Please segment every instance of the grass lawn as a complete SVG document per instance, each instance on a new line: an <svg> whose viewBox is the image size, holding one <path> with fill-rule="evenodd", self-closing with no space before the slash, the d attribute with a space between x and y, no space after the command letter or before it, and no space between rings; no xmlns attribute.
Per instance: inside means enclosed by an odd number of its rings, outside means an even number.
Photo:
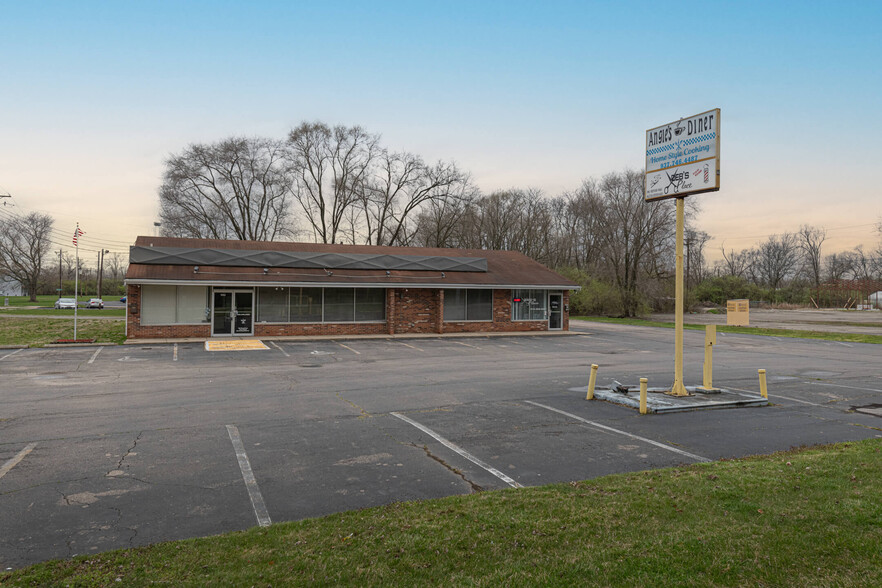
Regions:
<svg viewBox="0 0 882 588"><path fill-rule="evenodd" d="M37 309L13 307L7 308L0 307L0 317L5 316L37 316L74 317L74 309L35 308ZM88 309L80 306L77 311L78 318L89 318L90 316L113 317L119 317L121 318L125 316L125 308Z"/></svg>
<svg viewBox="0 0 882 588"><path fill-rule="evenodd" d="M37 347L53 342L59 339L69 339L73 338L74 321L69 319L33 318L10 316L5 316L0 312L0 345L29 345ZM84 318L77 318L77 337L81 339L92 338L100 342L109 342L121 344L125 339L125 320L99 320Z"/></svg>
<svg viewBox="0 0 882 588"><path fill-rule="evenodd" d="M307 585L409 586L422 585L514 586L531 585L580 586L882 586L882 440L873 440L757 457L606 477L584 482L488 492L421 502L401 503L219 536L168 543L49 562L0 575L0 584L15 586L50 585L64 586L215 585L258 586Z"/></svg>
<svg viewBox="0 0 882 588"><path fill-rule="evenodd" d="M716 330L720 332L782 337L817 339L846 342L882 344L882 336L878 335L846 333L836 333L790 329L777 329L754 327L743 327L723 325L717 325ZM674 328L676 323L633 318L620 318L585 316L573 316L570 320L578 320L627 325ZM700 330L704 332L706 324L684 324L684 329Z"/></svg>

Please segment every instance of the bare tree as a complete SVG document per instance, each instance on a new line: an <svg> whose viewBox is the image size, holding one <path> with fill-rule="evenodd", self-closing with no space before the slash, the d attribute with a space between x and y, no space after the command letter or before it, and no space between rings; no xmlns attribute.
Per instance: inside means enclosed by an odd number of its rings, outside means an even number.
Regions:
<svg viewBox="0 0 882 588"><path fill-rule="evenodd" d="M185 237L254 240L271 240L293 235L289 202L292 180L286 165L284 144L280 141L258 138L231 138L211 145L194 144L167 159L163 183L160 189L160 215L163 235Z"/></svg>
<svg viewBox="0 0 882 588"><path fill-rule="evenodd" d="M826 238L826 230L822 228L806 225L802 225L797 234L800 248L803 254L803 261L805 269L814 286L818 287L821 282L822 266L821 259L821 247Z"/></svg>
<svg viewBox="0 0 882 588"><path fill-rule="evenodd" d="M422 208L417 216L414 243L420 246L429 247L465 247L459 237L466 214L469 213L479 195L477 189L470 184L459 185L459 191L447 198L431 200Z"/></svg>
<svg viewBox="0 0 882 588"><path fill-rule="evenodd" d="M600 184L605 212L601 235L604 262L609 270L620 297L624 316L636 316L640 306L639 285L648 268L658 268L658 259L662 252L671 250L672 244L674 206L666 202L644 202L643 174L629 170L620 174L610 174L604 177Z"/></svg>
<svg viewBox="0 0 882 588"><path fill-rule="evenodd" d="M721 250L723 258L721 262L718 265L719 274L724 275L738 277L744 277L748 272L749 267L751 263L751 257L750 250L742 250L738 253L733 250L726 251L725 246L721 246Z"/></svg>
<svg viewBox="0 0 882 588"><path fill-rule="evenodd" d="M685 238L686 284L696 284L701 282L706 276L707 266L705 262L704 247L712 237L707 233L687 226L685 233Z"/></svg>
<svg viewBox="0 0 882 588"><path fill-rule="evenodd" d="M764 284L774 291L778 289L788 277L792 275L798 264L799 241L797 236L792 233L784 233L780 236L772 235L757 248L757 272Z"/></svg>
<svg viewBox="0 0 882 588"><path fill-rule="evenodd" d="M831 282L846 279L851 272L854 264L854 260L849 252L837 253L828 255L824 258L825 280Z"/></svg>
<svg viewBox="0 0 882 588"><path fill-rule="evenodd" d="M289 133L287 151L290 169L295 178L294 193L316 240L323 243L335 243L351 208L362 201L370 170L378 151L379 137L368 133L361 127L329 126L321 122L304 123ZM355 223L351 223L350 232L356 232Z"/></svg>
<svg viewBox="0 0 882 588"><path fill-rule="evenodd" d="M126 257L123 254L115 252L105 257L104 263L106 271L108 272L111 279L121 279L125 275L128 264Z"/></svg>
<svg viewBox="0 0 882 588"><path fill-rule="evenodd" d="M433 201L446 201L456 197L463 192L464 185L469 182L468 176L459 171L453 163L439 162L433 166L426 165L420 157L409 153L391 153L383 149L379 154L374 172L365 182L361 202L364 213L368 243L378 245L399 245L409 240L406 230L406 222L424 205Z"/></svg>
<svg viewBox="0 0 882 588"><path fill-rule="evenodd" d="M8 216L0 220L0 272L9 275L20 283L28 293L30 301L35 302L44 258L52 251L50 239L54 221L50 215L33 212L23 216Z"/></svg>

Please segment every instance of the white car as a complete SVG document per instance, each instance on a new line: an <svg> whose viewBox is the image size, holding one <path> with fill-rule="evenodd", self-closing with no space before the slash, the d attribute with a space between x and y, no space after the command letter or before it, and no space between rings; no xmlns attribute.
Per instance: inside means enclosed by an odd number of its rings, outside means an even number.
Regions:
<svg viewBox="0 0 882 588"><path fill-rule="evenodd" d="M73 298L60 298L55 302L54 307L56 309L76 309L76 300Z"/></svg>
<svg viewBox="0 0 882 588"><path fill-rule="evenodd" d="M95 308L99 309L104 309L104 303L102 299L98 298L93 298L88 301L86 308L91 309Z"/></svg>

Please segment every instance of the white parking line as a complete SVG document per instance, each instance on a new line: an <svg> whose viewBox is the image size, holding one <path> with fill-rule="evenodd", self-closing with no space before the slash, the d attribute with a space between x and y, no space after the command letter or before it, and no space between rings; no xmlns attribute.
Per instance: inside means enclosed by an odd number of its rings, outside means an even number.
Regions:
<svg viewBox="0 0 882 588"><path fill-rule="evenodd" d="M0 467L0 479L4 476L35 448L37 444L36 442L29 444L13 457L6 461L2 467Z"/></svg>
<svg viewBox="0 0 882 588"><path fill-rule="evenodd" d="M710 459L687 452L665 444L630 433L588 420L573 414L545 405L535 402L527 400L526 403L558 413L574 419L594 427L626 436L684 456L699 462L710 462Z"/></svg>
<svg viewBox="0 0 882 588"><path fill-rule="evenodd" d="M260 492L246 453L237 427L233 425L226 425L227 430L234 448L240 468L259 526L264 527L268 526L272 523L262 496Z"/></svg>
<svg viewBox="0 0 882 588"><path fill-rule="evenodd" d="M412 425L435 439L453 451L477 465L511 486L515 488L521 488L523 486L502 472L494 468L443 437L427 427L397 412L392 412L391 415Z"/></svg>
<svg viewBox="0 0 882 588"><path fill-rule="evenodd" d="M98 347L94 353L90 358L87 363L92 364L100 353L102 351L103 347Z"/></svg>
<svg viewBox="0 0 882 588"><path fill-rule="evenodd" d="M285 357L290 357L290 356L283 348L278 345L273 341L270 341L270 344L279 350L283 353Z"/></svg>
<svg viewBox="0 0 882 588"><path fill-rule="evenodd" d="M406 343L399 341L396 342L396 343L421 352L425 352L426 351L422 349Z"/></svg>
<svg viewBox="0 0 882 588"><path fill-rule="evenodd" d="M0 356L0 361L4 360L5 359L22 351L24 350L21 348L16 350L1 357Z"/></svg>
<svg viewBox="0 0 882 588"><path fill-rule="evenodd" d="M882 393L882 390L869 388L858 387L843 385L829 383L817 382L809 381L808 384L820 386L835 387L864 391L869 391L873 392Z"/></svg>
<svg viewBox="0 0 882 588"><path fill-rule="evenodd" d="M354 353L355 354L360 354L360 352L344 344L334 341L335 343L344 348Z"/></svg>
<svg viewBox="0 0 882 588"><path fill-rule="evenodd" d="M481 348L475 345L473 345L457 341L450 341L453 343L477 349L481 349Z"/></svg>
<svg viewBox="0 0 882 588"><path fill-rule="evenodd" d="M824 407L831 408L825 405L802 400L784 396L777 394L769 394L769 398L778 398L812 406ZM756 396L759 396L759 392L731 387L727 387L727 389L743 392L746 392Z"/></svg>
<svg viewBox="0 0 882 588"><path fill-rule="evenodd" d="M176 343L173 348L173 361L178 361L178 344Z"/></svg>

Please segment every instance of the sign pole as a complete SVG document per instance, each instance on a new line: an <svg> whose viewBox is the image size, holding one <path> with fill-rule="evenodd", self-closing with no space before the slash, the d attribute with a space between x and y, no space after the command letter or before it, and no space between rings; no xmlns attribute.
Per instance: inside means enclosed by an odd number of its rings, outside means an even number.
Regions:
<svg viewBox="0 0 882 588"><path fill-rule="evenodd" d="M684 358L683 350L684 344L684 261L683 257L685 216L685 197L677 197L676 202L676 249L675 302L675 378L670 394L674 396L687 396L689 392L685 390L683 374Z"/></svg>

